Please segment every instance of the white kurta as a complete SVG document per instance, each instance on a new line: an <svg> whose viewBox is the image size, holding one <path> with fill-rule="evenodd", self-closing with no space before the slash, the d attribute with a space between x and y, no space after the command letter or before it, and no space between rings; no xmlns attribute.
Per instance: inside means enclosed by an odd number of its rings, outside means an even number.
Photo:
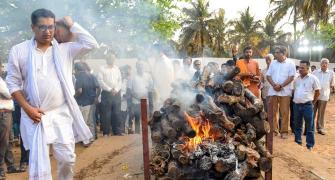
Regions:
<svg viewBox="0 0 335 180"><path fill-rule="evenodd" d="M175 80L179 80L177 79L181 80L190 81L192 78L196 70L193 67L187 68L184 67L182 68L178 71L176 75Z"/></svg>
<svg viewBox="0 0 335 180"><path fill-rule="evenodd" d="M122 78L120 69L115 65L111 68L106 66L104 66L100 68L100 72L98 74L98 82L102 89L102 90L109 91L113 90L114 91L118 92L121 90L122 84Z"/></svg>
<svg viewBox="0 0 335 180"><path fill-rule="evenodd" d="M3 80L1 76L0 79L0 110L14 110L14 105L12 99L11 101L11 96L8 89L6 84L4 80Z"/></svg>
<svg viewBox="0 0 335 180"><path fill-rule="evenodd" d="M155 104L155 109L159 108L167 98L169 98L172 89L171 85L174 80L174 71L172 63L172 60L167 57L165 55L161 56L161 59L156 59L156 60L153 67L153 74L154 86L156 93L157 91L158 101L156 105Z"/></svg>
<svg viewBox="0 0 335 180"><path fill-rule="evenodd" d="M316 76L319 79L321 87L320 94L318 100L327 101L329 100L331 86L334 86L335 81L334 80L334 72L327 69L325 72L320 69L316 70L312 73L312 74Z"/></svg>
<svg viewBox="0 0 335 180"><path fill-rule="evenodd" d="M55 133L56 137L53 142L48 141L48 143L55 143L68 144L74 142L74 137L72 127L73 118L69 111L68 105L65 102L64 93L60 84L53 61L53 52L51 46L45 53L36 48L33 50L32 55L36 62L36 68L37 86L41 103L40 108L45 111L46 116L48 116L49 122L46 122L48 128ZM6 79L10 94L21 89L24 93L28 102L31 103L30 92L27 91L27 83L29 51L29 41L26 41L15 46L10 50L8 65L8 74ZM75 34L78 42L71 42L59 44L59 51L62 61L60 63L67 82L72 82L72 69L74 57L80 54L85 53L98 46L96 40L87 31L82 28L79 24L75 23L71 28L71 32ZM30 149L36 126L22 109L21 124L21 133L24 145L26 149ZM74 94L74 90L73 83L69 83L71 94ZM49 132L47 128L45 132ZM48 136L50 133L46 133Z"/></svg>
<svg viewBox="0 0 335 180"><path fill-rule="evenodd" d="M271 76L272 79L274 83L278 84L282 84L283 83L290 77L295 76L296 68L295 70L295 65L291 59L287 58L284 62L280 62L276 60L272 61L267 72L266 76ZM292 91L293 87L292 86L292 81L291 83L284 87L283 87L281 91L275 91L273 87L271 85L269 88L268 92L268 96L292 96Z"/></svg>
<svg viewBox="0 0 335 180"><path fill-rule="evenodd" d="M129 84L129 88L131 92L132 98L132 103L136 104L140 104L140 100L143 98L148 98L148 94L149 92L153 92L153 81L151 77L148 73L143 73L142 75L136 74L130 79Z"/></svg>

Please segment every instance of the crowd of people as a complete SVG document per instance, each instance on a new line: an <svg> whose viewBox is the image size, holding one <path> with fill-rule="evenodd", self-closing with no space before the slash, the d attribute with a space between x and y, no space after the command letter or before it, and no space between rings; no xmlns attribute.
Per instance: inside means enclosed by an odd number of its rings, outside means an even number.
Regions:
<svg viewBox="0 0 335 180"><path fill-rule="evenodd" d="M177 60L172 61L162 61L167 67L172 65L172 70L168 68L161 68L158 77L160 77L165 74L173 78L172 82L183 81L189 82L194 87L200 89L202 88L205 93L211 94L211 81L215 82L217 79L232 71L235 67L239 67L240 73L234 78L242 81L244 85L257 97L263 100L265 110L273 110L273 131L275 136L279 136L284 139L287 139L290 132L294 133L296 143L302 144L301 136L304 121L304 133L306 136L307 148L312 149L314 145L314 128L321 136L326 134L324 126L325 122L324 116L327 103L329 99L331 91L334 85L334 72L328 69L329 60L324 58L320 60L320 69L312 69L309 61L301 60L299 66L296 66L294 61L286 56L287 52L286 47L280 46L276 46L274 54L269 54L265 56L266 68L260 69L258 61L252 58L253 52L252 47L247 47L243 49L243 54L239 59L233 58L220 65L215 62L210 62L203 67L201 60L193 60L188 56L181 61ZM136 133L140 133L140 99L145 98L149 99L149 108L151 114L155 106L159 108L161 99L157 91L161 90L155 85L165 81L156 77L156 79L149 62L144 59L137 60L135 73L129 64L119 68L115 64L116 56L112 54L106 57L107 66L102 68L96 75L87 75L86 79L80 78L76 72L76 92L92 92L91 105L95 102L96 106L89 111L81 110L88 124L100 124L103 136L114 135L122 135ZM83 87L79 85L81 81L88 83L92 81L90 86ZM87 67L84 62L78 62L75 67L80 66ZM92 126L92 133L96 135L96 128ZM206 72L210 68L210 75L206 76ZM164 88L170 88L167 81ZM86 69L85 73L90 74L89 69ZM82 99L89 99L89 94ZM101 96L99 90L102 89ZM96 112L90 112L94 109ZM93 77L91 81L89 77Z"/></svg>
<svg viewBox="0 0 335 180"><path fill-rule="evenodd" d="M182 61L169 59L161 50L156 49L152 58L156 60L152 64L146 59L139 57L133 70L131 65L116 66L117 56L110 52L105 55L106 64L94 73L86 62L80 61L74 64L74 75L72 69L72 63L75 56L81 53L85 53L97 47L97 42L88 32L70 18L65 16L61 24L78 37L76 42L66 42L53 40L55 17L51 11L44 9L39 9L32 13L32 28L35 35L33 39L15 46L11 50L8 62L7 73L1 68L0 90L0 180L5 178L5 163L7 167L7 173L16 173L26 171L28 164L30 169L29 175L30 179L51 179L49 156L47 144L52 144L55 157L58 162L58 179L72 179L75 159L74 146L76 142L81 142L85 147L89 147L101 134L105 139L112 135L121 136L128 134L139 134L141 125L140 114L140 99L144 98L148 99L149 114L158 109L170 95L173 83L180 81L187 82L201 92L211 94L211 86L229 73L237 66L241 72L234 78L241 81L255 96L263 100L265 111L273 111L273 134L287 140L291 128L296 143L302 146L302 133L306 134L306 147L311 150L315 144L314 131L322 135L326 135L325 126L325 111L334 82L334 72L328 69L329 60L324 58L320 60L320 69L312 69L309 61L302 60L297 67L294 61L287 57L287 48L278 45L274 50L274 55L269 54L264 58L267 65L262 71L257 60L253 59L253 47L244 47L242 57L237 57L238 49L234 48L232 59L227 61L220 66L217 62L209 62L205 66L201 60L194 60L190 57L186 57ZM20 167L15 167L12 147L14 138L19 139L21 148L21 156ZM42 160L36 156L41 156L47 158ZM21 126L20 133L17 127ZM41 166L45 168L36 168Z"/></svg>

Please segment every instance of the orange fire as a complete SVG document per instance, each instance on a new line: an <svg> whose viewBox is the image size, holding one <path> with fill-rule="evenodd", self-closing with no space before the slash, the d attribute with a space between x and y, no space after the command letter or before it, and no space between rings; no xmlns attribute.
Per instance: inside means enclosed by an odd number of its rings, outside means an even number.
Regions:
<svg viewBox="0 0 335 180"><path fill-rule="evenodd" d="M196 118L192 117L185 112L184 113L185 117L187 120L192 129L196 132L196 136L193 138L189 139L188 143L187 141L187 146L189 150L195 149L198 145L202 143L204 139L213 139L210 134L211 125L208 119L203 119L201 116Z"/></svg>

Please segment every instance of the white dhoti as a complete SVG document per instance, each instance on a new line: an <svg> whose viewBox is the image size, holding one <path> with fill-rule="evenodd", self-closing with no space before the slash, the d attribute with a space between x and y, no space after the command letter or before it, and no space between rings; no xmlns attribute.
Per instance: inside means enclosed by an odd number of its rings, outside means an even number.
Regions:
<svg viewBox="0 0 335 180"><path fill-rule="evenodd" d="M50 111L45 112L45 115L42 116L42 125L44 133L44 138L48 145L46 150L49 150L49 146L51 145L55 159L57 160L58 168L57 179L64 180L69 180L73 179L73 167L75 163L75 141L74 134L72 129L73 121L67 104L64 104L59 107ZM21 131L24 145L27 149L31 149L30 153L32 157L34 153L39 156L43 148L41 144L38 149L34 148L38 142L34 144L34 137L36 132L36 128L38 128L38 124L32 122L32 120L28 118L25 112L22 113ZM50 179L49 175L45 177L42 172L42 178L39 174L39 177L31 178L32 179ZM44 158L42 164L47 164L49 160ZM45 155L49 155L49 151L47 151Z"/></svg>
<svg viewBox="0 0 335 180"><path fill-rule="evenodd" d="M53 147L55 157L58 162L58 179L63 180L72 179L73 173L72 169L75 159L74 146L75 142L88 141L92 138L92 134L84 121L78 106L74 98L74 89L72 79L72 75L73 59L77 56L88 52L98 46L96 40L84 29L75 22L69 30L76 35L78 41L59 44L54 38L50 47L43 51L38 48L34 38L13 46L9 55L8 65L7 84L11 94L18 91L22 91L26 99L31 106L42 109L45 113L42 117L41 122L34 124L24 111L22 111L21 122L21 133L25 149L30 149L29 166L29 179L34 180L48 180L52 179L49 155L49 149L50 143Z"/></svg>
<svg viewBox="0 0 335 180"><path fill-rule="evenodd" d="M56 179L63 180L72 180L73 178L73 168L75 164L76 155L75 154L75 144L74 142L71 144L64 144L56 143L52 144L53 152L53 154L55 158L57 161L58 168L57 173L58 178Z"/></svg>

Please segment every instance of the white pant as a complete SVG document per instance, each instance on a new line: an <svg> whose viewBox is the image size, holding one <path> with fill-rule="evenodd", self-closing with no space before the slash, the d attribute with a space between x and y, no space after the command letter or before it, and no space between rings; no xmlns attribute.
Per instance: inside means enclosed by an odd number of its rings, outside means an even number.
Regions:
<svg viewBox="0 0 335 180"><path fill-rule="evenodd" d="M66 144L54 143L53 145L52 143L53 153L53 154L55 158L57 161L58 168L57 172L58 180L72 180L73 178L73 169L75 162L76 157L75 150L75 145L74 143L70 144Z"/></svg>

